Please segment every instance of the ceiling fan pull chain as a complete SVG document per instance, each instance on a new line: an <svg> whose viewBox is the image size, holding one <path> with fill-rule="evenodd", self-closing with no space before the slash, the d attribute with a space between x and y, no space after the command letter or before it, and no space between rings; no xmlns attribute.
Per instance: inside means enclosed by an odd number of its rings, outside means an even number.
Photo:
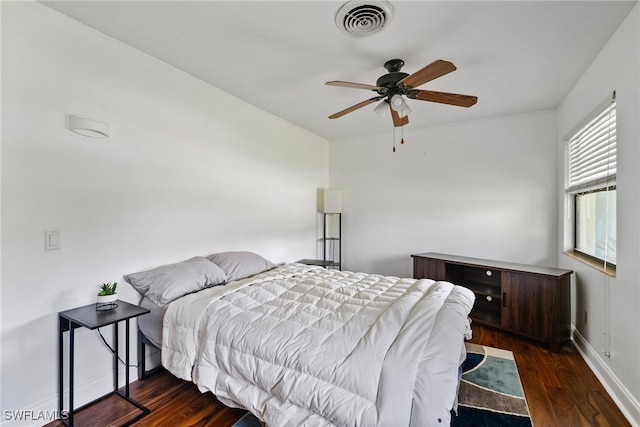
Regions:
<svg viewBox="0 0 640 427"><path fill-rule="evenodd" d="M395 154L396 150L395 143L396 139L395 134L395 126L393 129L393 151Z"/></svg>
<svg viewBox="0 0 640 427"><path fill-rule="evenodd" d="M400 143L403 144L404 144L404 140L403 136L404 132L404 126L402 126L401 129L401 139Z"/></svg>

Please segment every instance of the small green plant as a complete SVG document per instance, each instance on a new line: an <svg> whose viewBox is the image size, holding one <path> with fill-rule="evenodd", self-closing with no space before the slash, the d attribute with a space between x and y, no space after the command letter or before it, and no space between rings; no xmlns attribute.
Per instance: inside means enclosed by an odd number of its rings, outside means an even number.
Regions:
<svg viewBox="0 0 640 427"><path fill-rule="evenodd" d="M105 283L103 283L100 287L100 292L99 290L98 296L103 296L112 295L116 294L117 282L115 282L112 284L109 282Z"/></svg>

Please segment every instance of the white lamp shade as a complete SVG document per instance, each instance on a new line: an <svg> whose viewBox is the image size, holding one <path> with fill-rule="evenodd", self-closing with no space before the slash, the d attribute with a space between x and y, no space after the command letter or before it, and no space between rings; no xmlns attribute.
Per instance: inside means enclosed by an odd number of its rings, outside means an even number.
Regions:
<svg viewBox="0 0 640 427"><path fill-rule="evenodd" d="M398 113L401 118L409 115L412 111L410 107L405 102L404 106L399 110L398 109Z"/></svg>
<svg viewBox="0 0 640 427"><path fill-rule="evenodd" d="M401 95L397 94L396 94L391 97L390 102L391 108L399 112L407 105Z"/></svg>
<svg viewBox="0 0 640 427"><path fill-rule="evenodd" d="M374 108L374 112L381 116L382 117L386 117L387 114L389 109L388 105L386 101L382 101Z"/></svg>
<svg viewBox="0 0 640 427"><path fill-rule="evenodd" d="M342 197L342 191L337 189L325 189L323 192L322 202L323 200L322 212L327 213L342 213L342 203L341 205Z"/></svg>
<svg viewBox="0 0 640 427"><path fill-rule="evenodd" d="M108 123L98 121L75 115L68 115L68 128L73 132L87 137L98 138L105 138L109 136L109 127Z"/></svg>

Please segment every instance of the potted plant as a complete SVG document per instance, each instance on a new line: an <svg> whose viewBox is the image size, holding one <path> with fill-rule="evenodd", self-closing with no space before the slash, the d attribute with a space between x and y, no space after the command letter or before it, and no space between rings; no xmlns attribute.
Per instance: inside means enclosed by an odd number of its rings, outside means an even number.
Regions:
<svg viewBox="0 0 640 427"><path fill-rule="evenodd" d="M109 282L101 284L97 297L97 309L112 309L116 307L115 301L117 300L117 282L112 283Z"/></svg>

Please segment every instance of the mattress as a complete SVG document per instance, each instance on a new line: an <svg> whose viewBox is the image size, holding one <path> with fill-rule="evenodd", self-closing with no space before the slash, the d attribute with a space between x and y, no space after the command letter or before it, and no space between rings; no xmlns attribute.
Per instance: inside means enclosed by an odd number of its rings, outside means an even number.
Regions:
<svg viewBox="0 0 640 427"><path fill-rule="evenodd" d="M138 317L137 321L139 329L142 333L153 345L159 349L162 347L162 331L163 319L168 306L161 307L155 304L145 297L144 296L139 305L150 310L148 314Z"/></svg>

